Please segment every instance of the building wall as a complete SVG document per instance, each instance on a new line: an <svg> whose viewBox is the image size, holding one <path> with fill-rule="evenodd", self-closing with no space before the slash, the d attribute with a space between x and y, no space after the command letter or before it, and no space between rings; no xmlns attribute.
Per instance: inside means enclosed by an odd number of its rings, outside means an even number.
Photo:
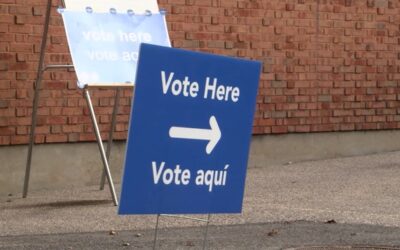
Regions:
<svg viewBox="0 0 400 250"><path fill-rule="evenodd" d="M159 5L167 10L168 29L174 47L203 51L263 61L263 65L253 130L253 134L274 134L341 131L387 130L400 128L399 78L400 40L399 34L400 16L400 2L392 0L220 0L159 0ZM0 145L27 144L31 120L33 91L38 63L46 0L0 0ZM41 93L36 142L41 143L91 141L95 140L85 101L76 86L76 79L73 71L59 70L45 73ZM54 1L46 58L46 63L57 64L70 62L62 21L56 10L61 1ZM95 90L92 95L101 129L105 135L110 127L114 90ZM115 136L118 140L126 138L132 92L124 89Z"/></svg>

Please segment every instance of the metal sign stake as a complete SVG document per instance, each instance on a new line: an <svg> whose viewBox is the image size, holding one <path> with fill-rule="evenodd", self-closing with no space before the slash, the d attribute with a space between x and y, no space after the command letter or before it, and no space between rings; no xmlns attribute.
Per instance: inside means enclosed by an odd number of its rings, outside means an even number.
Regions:
<svg viewBox="0 0 400 250"><path fill-rule="evenodd" d="M44 31L43 33L42 40L40 56L35 86L32 115L32 121L30 135L30 139L28 151L26 168L24 182L23 194L23 198L27 197L29 183L32 155L33 147L35 136L35 132L37 121L37 113L39 97L39 93L42 79L43 75L44 61L44 53L47 43L47 37L49 26L51 8L52 4L52 0L48 0L46 12Z"/></svg>
<svg viewBox="0 0 400 250"><path fill-rule="evenodd" d="M157 249L156 248L157 238L158 234L159 222L160 214L157 214L156 224L154 236L153 245L153 250Z"/></svg>
<svg viewBox="0 0 400 250"><path fill-rule="evenodd" d="M208 214L206 228L205 227L205 232L203 242L203 248L201 249L205 250L206 249L208 234L209 225L211 217L211 214Z"/></svg>
<svg viewBox="0 0 400 250"><path fill-rule="evenodd" d="M90 112L91 118L93 125L98 145L102 160L104 168L104 170L106 173L107 178L109 185L110 190L115 207L116 206L118 206L118 202L113 182L111 175L107 158L104 148L101 136L96 118L96 117L93 106L91 100L89 92L87 88L84 89L84 93Z"/></svg>
<svg viewBox="0 0 400 250"><path fill-rule="evenodd" d="M206 222L206 225L204 234L203 243L202 249L205 250L207 246L208 233L209 225L211 218L211 214L208 214L207 219L204 219L186 216L177 215L169 214L157 214L156 224L155 229L153 243L153 250L156 250L159 227L159 224L160 216L171 217L173 217L179 219L186 219L194 221Z"/></svg>
<svg viewBox="0 0 400 250"><path fill-rule="evenodd" d="M113 140L113 136L116 124L116 120L117 116L119 103L121 93L121 89L119 86L116 90L116 92L113 110L112 117L111 127L109 132L109 136L107 145L106 156L108 161L110 161L111 147L112 149ZM100 185L100 190L104 190L105 181L106 177L106 173L103 169Z"/></svg>

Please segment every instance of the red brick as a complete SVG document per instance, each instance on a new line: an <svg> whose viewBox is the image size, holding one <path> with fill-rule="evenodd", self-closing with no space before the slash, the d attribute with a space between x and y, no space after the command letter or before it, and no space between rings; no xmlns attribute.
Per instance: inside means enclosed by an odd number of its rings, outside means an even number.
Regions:
<svg viewBox="0 0 400 250"><path fill-rule="evenodd" d="M5 62L0 62L0 71L7 71L9 67L9 64Z"/></svg>
<svg viewBox="0 0 400 250"><path fill-rule="evenodd" d="M55 125L66 124L67 122L67 117L65 116L50 116L48 117L47 118L47 124L51 125Z"/></svg>
<svg viewBox="0 0 400 250"><path fill-rule="evenodd" d="M10 136L0 136L0 145L9 145L11 142Z"/></svg>
<svg viewBox="0 0 400 250"><path fill-rule="evenodd" d="M0 134L6 136L11 136L15 135L16 131L15 127L0 127Z"/></svg>
<svg viewBox="0 0 400 250"><path fill-rule="evenodd" d="M79 140L79 133L72 133L68 134L68 142L78 142Z"/></svg>
<svg viewBox="0 0 400 250"><path fill-rule="evenodd" d="M95 135L92 133L82 133L80 134L79 135L79 141L95 141L96 139Z"/></svg>
<svg viewBox="0 0 400 250"><path fill-rule="evenodd" d="M288 131L288 127L286 126L272 126L272 133L276 134L280 134L287 133Z"/></svg>
<svg viewBox="0 0 400 250"><path fill-rule="evenodd" d="M10 143L14 145L23 144L27 144L29 141L29 136L27 135L17 135L9 137L11 138L11 142Z"/></svg>
<svg viewBox="0 0 400 250"><path fill-rule="evenodd" d="M46 135L45 138L45 142L47 143L62 142L66 142L68 138L67 135L59 135L49 134L51 135Z"/></svg>
<svg viewBox="0 0 400 250"><path fill-rule="evenodd" d="M19 99L24 99L28 97L28 90L26 89L18 89L16 92L16 98Z"/></svg>
<svg viewBox="0 0 400 250"><path fill-rule="evenodd" d="M16 135L27 135L29 132L29 127L27 126L20 126L18 127L17 128Z"/></svg>
<svg viewBox="0 0 400 250"><path fill-rule="evenodd" d="M37 126L35 130L35 133L38 134L49 134L50 132L50 127L48 126Z"/></svg>
<svg viewBox="0 0 400 250"><path fill-rule="evenodd" d="M82 126L80 125L66 125L62 126L62 131L65 133L78 133L82 132Z"/></svg>
<svg viewBox="0 0 400 250"><path fill-rule="evenodd" d="M400 6L393 1L380 1L368 0L363 3L352 0L320 2L320 18L318 31L315 25L315 6L308 1L272 1L184 0L162 0L159 4L170 12L167 18L171 38L174 46L264 61L257 101L256 121L252 132L259 134L270 133L292 133L381 129L398 128L397 113L400 113L398 82L400 78L397 47L399 43L396 13L400 12ZM2 0L0 7L0 127L15 127L15 135L24 136L30 121L32 101L32 87L35 80L43 26L45 3L39 0ZM60 136L48 139L44 133L34 140L41 143L65 141L73 142L94 140L86 103L76 85L76 77L73 71L60 71L44 74L40 101L40 126L50 126L50 133ZM54 2L46 62L55 63L71 62L61 18L56 12ZM109 127L115 90L93 90L92 95L94 106L104 133ZM132 90L124 90L118 118L118 139L125 139L130 110ZM0 146L12 143L23 143L24 137L11 140L12 135L3 136L0 132Z"/></svg>
<svg viewBox="0 0 400 250"><path fill-rule="evenodd" d="M42 7L32 7L32 12L33 16L42 16L44 11Z"/></svg>

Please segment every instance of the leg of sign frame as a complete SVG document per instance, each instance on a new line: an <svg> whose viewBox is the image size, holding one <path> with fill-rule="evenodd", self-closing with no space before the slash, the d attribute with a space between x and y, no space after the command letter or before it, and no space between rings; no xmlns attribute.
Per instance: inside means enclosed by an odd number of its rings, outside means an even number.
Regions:
<svg viewBox="0 0 400 250"><path fill-rule="evenodd" d="M153 246L153 250L157 249L156 248L157 242L158 231L159 225L159 220L161 215L159 214L157 214L156 225L154 235Z"/></svg>
<svg viewBox="0 0 400 250"><path fill-rule="evenodd" d="M208 215L207 219L203 219L199 218L185 216L166 214L157 214L156 224L155 229L153 243L153 250L155 250L157 245L157 241L159 226L159 222L160 216L173 217L179 219L186 219L196 221L206 222L206 224L203 241L203 245L202 249L205 250L207 245L208 233L209 225L211 218L211 214L208 214Z"/></svg>
<svg viewBox="0 0 400 250"><path fill-rule="evenodd" d="M84 88L84 93L90 113L98 145L102 160L104 168L104 170L106 173L107 178L109 185L110 190L115 207L116 206L118 206L118 203L112 178L109 167L108 161L106 155L101 137L101 136L96 118L93 106L91 100L89 92L87 88Z"/></svg>
<svg viewBox="0 0 400 250"><path fill-rule="evenodd" d="M47 5L45 20L44 29L42 39L40 55L37 74L35 86L34 98L33 99L32 121L30 135L30 139L27 158L26 168L24 181L23 194L23 198L27 198L29 184L31 165L32 156L33 148L35 137L35 132L37 121L37 112L39 97L39 93L42 79L44 71L44 58L47 41L48 30L49 26L51 8L52 4L52 0L48 0Z"/></svg>
<svg viewBox="0 0 400 250"><path fill-rule="evenodd" d="M109 163L110 162L110 158L111 150L113 142L113 135L115 128L116 123L116 119L118 111L119 102L120 98L121 88L117 87L116 92L114 103L113 111L112 116L111 127L109 132L109 136L107 146L106 156ZM100 190L104 190L106 173L103 168L103 170L100 183Z"/></svg>
<svg viewBox="0 0 400 250"><path fill-rule="evenodd" d="M201 249L205 250L207 245L206 242L207 244L208 233L209 225L211 217L211 214L208 214L206 227L205 230L203 242L203 248Z"/></svg>

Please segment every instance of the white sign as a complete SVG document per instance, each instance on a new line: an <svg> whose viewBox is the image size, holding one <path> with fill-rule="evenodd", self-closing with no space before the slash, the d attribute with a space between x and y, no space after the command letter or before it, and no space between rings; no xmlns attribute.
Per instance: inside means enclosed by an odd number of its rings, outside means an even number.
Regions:
<svg viewBox="0 0 400 250"><path fill-rule="evenodd" d="M61 10L71 55L78 79L78 87L83 88L87 85L104 85L127 84L133 84L135 80L135 76L139 47L141 43L147 43L160 45L169 47L170 43L165 21L165 16L159 13L150 15L130 15L126 13L90 13L79 11L72 11L68 9Z"/></svg>

